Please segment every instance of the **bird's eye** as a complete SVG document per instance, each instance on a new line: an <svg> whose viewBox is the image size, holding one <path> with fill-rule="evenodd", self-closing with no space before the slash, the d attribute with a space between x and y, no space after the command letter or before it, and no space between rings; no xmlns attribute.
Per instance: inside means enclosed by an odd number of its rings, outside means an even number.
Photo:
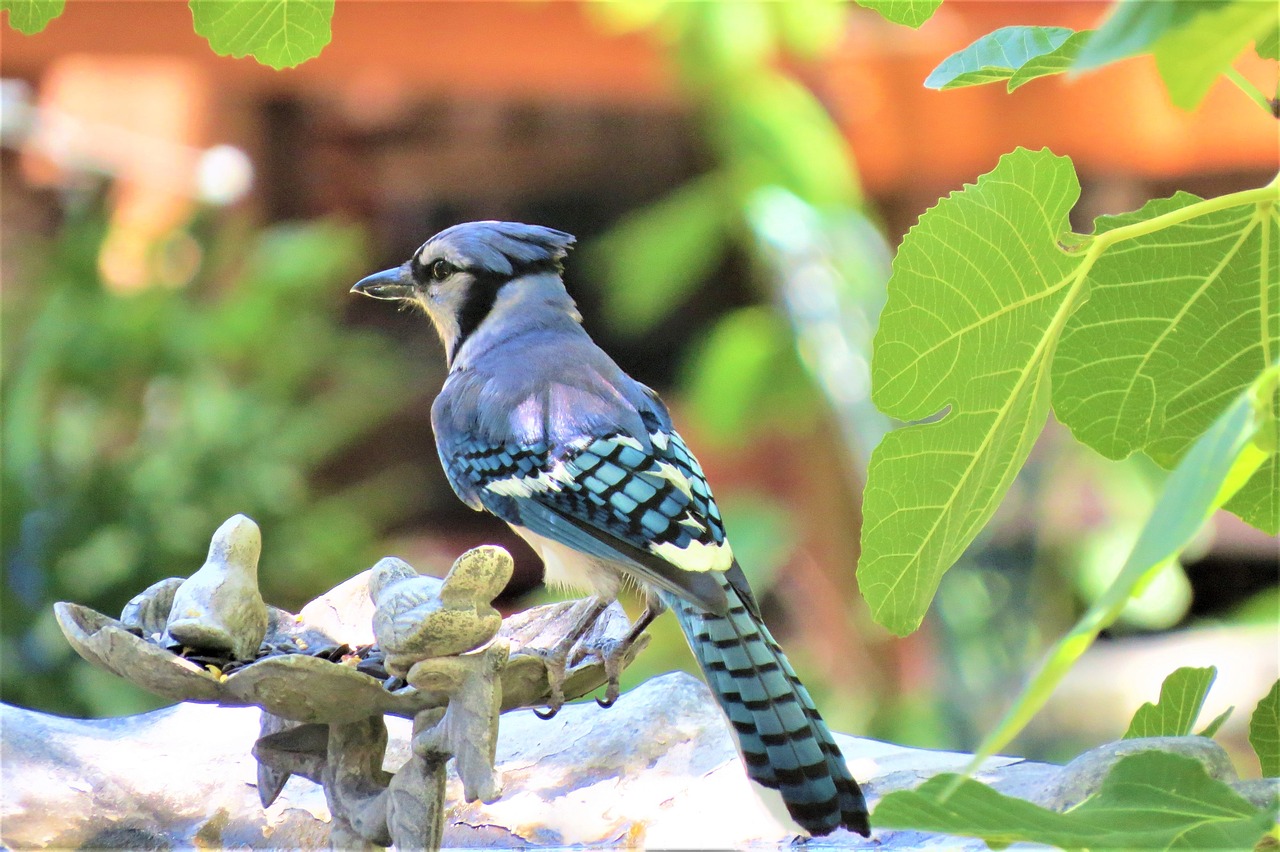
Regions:
<svg viewBox="0 0 1280 852"><path fill-rule="evenodd" d="M456 271L454 266L443 259L440 259L431 264L430 271L432 278L437 281L442 281L447 278Z"/></svg>

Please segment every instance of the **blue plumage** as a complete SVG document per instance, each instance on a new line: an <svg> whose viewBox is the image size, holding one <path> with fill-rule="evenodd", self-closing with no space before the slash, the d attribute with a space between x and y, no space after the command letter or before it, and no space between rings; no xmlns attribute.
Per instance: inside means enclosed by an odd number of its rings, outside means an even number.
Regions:
<svg viewBox="0 0 1280 852"><path fill-rule="evenodd" d="M672 425L667 409L652 391L631 379L588 337L558 272L574 238L560 231L515 223L485 222L457 225L429 239L406 266L365 278L355 289L378 298L411 300L425 308L444 340L451 372L431 411L441 462L457 495L472 508L487 510L513 526L565 580L586 583L597 595L615 595L622 577L636 581L651 594L647 617L672 607L711 688L733 727L749 778L779 793L793 821L812 834L827 834L842 826L868 835L866 804L817 709L767 628L729 545L718 508L700 466Z"/></svg>
<svg viewBox="0 0 1280 852"><path fill-rule="evenodd" d="M454 266L465 269L479 269L498 274L511 275L522 268L542 264L558 266L576 240L573 236L564 232L542 226L496 221L484 221L459 224L440 232L419 250L418 259L425 264L424 252L433 258L438 257L451 262Z"/></svg>
<svg viewBox="0 0 1280 852"><path fill-rule="evenodd" d="M680 570L659 554L664 546L686 551L695 543L708 547L728 548L721 518L701 470L677 434L661 435L662 448L651 441L647 451L632 437L620 434L599 437L576 449L564 449L556 455L545 441L526 446L510 443L482 442L470 435L458 446L440 449L448 477L458 493L474 495L482 507L508 523L554 540L572 539L571 545L598 558L621 563L641 578L674 593L695 599L704 607L722 612L725 604L719 585L703 573ZM725 569L732 563L731 552L725 553Z"/></svg>

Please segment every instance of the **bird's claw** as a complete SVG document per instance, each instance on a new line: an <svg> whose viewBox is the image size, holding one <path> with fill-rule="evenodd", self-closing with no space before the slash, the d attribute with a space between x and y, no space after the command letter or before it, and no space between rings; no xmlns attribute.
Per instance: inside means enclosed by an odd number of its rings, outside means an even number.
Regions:
<svg viewBox="0 0 1280 852"><path fill-rule="evenodd" d="M541 720L548 720L556 716L565 703L564 686L569 656L568 649L558 647L546 650L529 649L542 659L547 673L549 692L546 711L532 710Z"/></svg>
<svg viewBox="0 0 1280 852"><path fill-rule="evenodd" d="M615 704L620 695L620 678L628 655L635 643L634 638L626 640L606 640L593 649L602 662L606 673L606 692L604 698L596 698L597 704L606 710Z"/></svg>
<svg viewBox="0 0 1280 852"><path fill-rule="evenodd" d="M606 638L594 619L585 621L588 630L571 633L555 647L547 649L528 648L524 652L535 654L542 659L547 672L549 694L546 710L533 710L537 717L544 720L552 719L565 703L564 687L569 669L578 666L593 657L600 660L606 675L605 697L596 699L597 705L607 709L615 704L621 693L620 679L623 669L629 658L646 644L649 639L642 633L652 618L642 618L628 630L623 638Z"/></svg>

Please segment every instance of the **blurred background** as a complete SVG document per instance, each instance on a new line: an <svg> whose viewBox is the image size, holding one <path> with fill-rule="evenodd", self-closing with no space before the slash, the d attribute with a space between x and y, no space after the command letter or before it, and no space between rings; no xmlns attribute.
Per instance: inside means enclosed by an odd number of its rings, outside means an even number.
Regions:
<svg viewBox="0 0 1280 852"><path fill-rule="evenodd" d="M1208 196L1264 184L1280 165L1274 123L1230 85L1219 84L1194 115L1175 110L1146 57L1078 79L1048 78L1006 95L1002 86L933 93L921 84L936 63L990 30L1015 23L1094 27L1107 5L1087 2L949 2L918 31L888 24L871 11L826 0L774 4L338 2L331 41L319 58L285 72L215 55L194 32L186 3L74 1L43 33L28 38L4 27L0 71L3 466L3 587L0 698L62 715L112 715L150 709L159 701L81 662L58 633L50 604L73 599L111 614L152 581L195 571L219 522L242 511L263 527L262 585L268 601L291 610L389 553L438 574L467 546L498 542L515 554L518 572L500 602L509 611L549 599L535 555L501 524L460 504L439 470L428 416L444 375L443 355L426 320L346 293L362 274L399 263L432 232L460 221L490 217L547 224L580 237L566 276L591 333L633 376L660 390L715 487L733 543L775 630L834 728L920 746L970 749L1012 698L1029 666L1109 582L1143 522L1164 475L1142 459L1108 463L1051 424L994 522L946 578L922 630L897 640L872 622L856 588L861 470L888 424L868 402L869 349L894 247L922 212L1020 145L1072 156L1084 187L1075 227L1181 189ZM1164 573L1080 665L1016 748L1031 757L1062 758L1122 734L1132 713L1178 665L1218 665L1204 719L1239 705L1223 735L1241 742L1250 710L1277 674L1277 542L1222 514L1187 562ZM695 669L673 619L663 618L625 685L673 668ZM1265 89L1275 65L1240 66Z"/></svg>

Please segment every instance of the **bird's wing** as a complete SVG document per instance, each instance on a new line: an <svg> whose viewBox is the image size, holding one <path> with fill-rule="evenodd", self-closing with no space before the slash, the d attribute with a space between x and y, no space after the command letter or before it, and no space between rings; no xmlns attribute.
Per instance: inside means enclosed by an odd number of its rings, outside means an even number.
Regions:
<svg viewBox="0 0 1280 852"><path fill-rule="evenodd" d="M700 467L677 433L666 430L649 434L648 446L625 432L585 439L551 454L544 442L525 446L468 436L442 455L450 481L463 500L471 498L502 519L590 555L617 564L619 568L715 613L727 607L719 576L735 565L717 506Z"/></svg>

